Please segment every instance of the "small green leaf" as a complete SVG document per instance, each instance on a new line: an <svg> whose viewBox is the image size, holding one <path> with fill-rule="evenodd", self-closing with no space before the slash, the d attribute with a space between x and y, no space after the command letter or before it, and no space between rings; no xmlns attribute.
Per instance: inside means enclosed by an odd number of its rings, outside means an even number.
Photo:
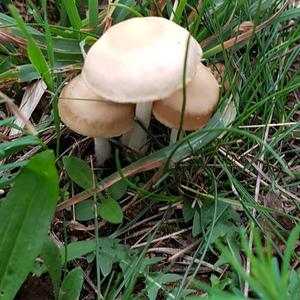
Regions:
<svg viewBox="0 0 300 300"><path fill-rule="evenodd" d="M101 217L105 220L109 222L114 224L118 224L122 222L123 218L123 213L121 208L118 202L112 198L111 197L107 197L99 204L98 208L98 212Z"/></svg>
<svg viewBox="0 0 300 300"><path fill-rule="evenodd" d="M63 282L59 293L59 300L75 300L79 299L79 297L83 282L83 273L82 269L79 267L72 270L72 271L68 273Z"/></svg>
<svg viewBox="0 0 300 300"><path fill-rule="evenodd" d="M93 174L91 169L86 162L76 157L72 157L64 156L63 159L63 164L66 171L69 176L76 184L85 189L90 189L93 185Z"/></svg>
<svg viewBox="0 0 300 300"><path fill-rule="evenodd" d="M128 186L128 185L127 181L123 180L121 180L116 183L112 185L108 188L108 192L111 197L115 200L118 200L122 198L126 193Z"/></svg>
<svg viewBox="0 0 300 300"><path fill-rule="evenodd" d="M32 268L35 259L41 252L48 231L58 198L58 176L55 167L55 157L52 151L45 151L36 155L27 163L16 177L14 181L14 186L0 206L0 218L2 226L0 226L0 300L13 299Z"/></svg>
<svg viewBox="0 0 300 300"><path fill-rule="evenodd" d="M41 256L47 268L51 278L55 296L56 300L57 299L59 291L60 284L61 278L61 263L62 259L60 253L60 251L58 247L50 237L46 238L48 239L45 239L41 254Z"/></svg>
<svg viewBox="0 0 300 300"><path fill-rule="evenodd" d="M183 203L183 207L182 209L184 222L186 223L193 219L195 211L194 207L193 209L192 207L192 203L187 198L186 201L185 199Z"/></svg>
<svg viewBox="0 0 300 300"><path fill-rule="evenodd" d="M200 232L201 234L201 221L199 209L195 209L194 217L193 220L192 231L192 235L193 237L197 236Z"/></svg>
<svg viewBox="0 0 300 300"><path fill-rule="evenodd" d="M99 263L100 268L103 275L103 276L107 276L111 271L112 270L113 258L109 255L105 253L101 253Z"/></svg>
<svg viewBox="0 0 300 300"><path fill-rule="evenodd" d="M86 221L94 219L95 215L94 210L94 204L93 200L88 200L80 202L79 203L75 205L75 217L77 221Z"/></svg>

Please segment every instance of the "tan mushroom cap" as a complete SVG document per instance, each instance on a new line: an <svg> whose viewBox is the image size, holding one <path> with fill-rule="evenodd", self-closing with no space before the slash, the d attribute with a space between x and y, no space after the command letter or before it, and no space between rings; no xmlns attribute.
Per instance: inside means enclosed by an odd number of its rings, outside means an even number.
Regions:
<svg viewBox="0 0 300 300"><path fill-rule="evenodd" d="M198 63L197 72L194 78L186 87L186 102L183 129L191 131L203 127L209 120L215 108L219 98L219 86L217 81L212 74L209 68L205 67L202 63ZM183 89L177 91L168 98L154 102L153 109L153 113L156 119L169 128L179 128L183 98Z"/></svg>
<svg viewBox="0 0 300 300"><path fill-rule="evenodd" d="M85 136L94 137L99 137L108 138L120 135L130 130L134 122L134 116L135 106L132 104L122 104L111 102L101 101L101 98L93 93L85 84L80 75L71 80L69 84L64 87L60 96L58 103L59 114L63 122L71 129L76 132Z"/></svg>
<svg viewBox="0 0 300 300"><path fill-rule="evenodd" d="M113 26L107 31L103 35L91 48L87 54L82 72L82 75L87 85L98 95L106 99L117 102L144 102L151 101L167 97L182 87L182 81L184 62L189 34L187 30L183 28L171 21L160 17L137 17L119 23ZM189 47L187 63L186 81L190 82L194 76L196 71L196 67L202 55L202 49L196 40L192 36L189 41Z"/></svg>

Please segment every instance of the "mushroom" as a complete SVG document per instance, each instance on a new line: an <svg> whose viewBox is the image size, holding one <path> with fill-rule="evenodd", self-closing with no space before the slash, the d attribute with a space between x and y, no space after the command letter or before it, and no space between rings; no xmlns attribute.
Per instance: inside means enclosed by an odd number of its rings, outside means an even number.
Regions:
<svg viewBox="0 0 300 300"><path fill-rule="evenodd" d="M190 131L196 130L204 126L208 122L217 104L219 97L219 86L217 81L212 74L209 68L206 67L200 62L197 67L197 71L194 78L186 87L186 99L183 124L183 129ZM166 126L173 129L177 129L180 127L181 113L183 102L183 90L180 89L167 98L154 102L153 107L153 113L156 119ZM170 143L174 143L176 140L175 130L171 135Z"/></svg>
<svg viewBox="0 0 300 300"><path fill-rule="evenodd" d="M196 67L202 55L202 49L196 40L192 38L187 30L168 20L160 17L137 17L119 23L111 27L102 36L90 49L86 57L82 73L83 79L88 87L97 95L111 101L122 103L136 103L136 119L142 123L144 128L148 128L151 116L152 101L168 97L177 90L182 88L184 64L187 49L188 49L186 66L185 83L191 82L196 72ZM128 146L137 151L141 150L146 141L147 135L144 129L135 124L130 134Z"/></svg>
<svg viewBox="0 0 300 300"><path fill-rule="evenodd" d="M90 137L94 137L96 161L98 165L103 165L106 159L110 157L111 150L108 138L118 136L130 130L134 122L134 104L123 104L104 101L104 99L96 95L88 88L80 75L78 75L69 82L63 89L59 98L58 105L59 112L61 119L69 128L78 133Z"/></svg>

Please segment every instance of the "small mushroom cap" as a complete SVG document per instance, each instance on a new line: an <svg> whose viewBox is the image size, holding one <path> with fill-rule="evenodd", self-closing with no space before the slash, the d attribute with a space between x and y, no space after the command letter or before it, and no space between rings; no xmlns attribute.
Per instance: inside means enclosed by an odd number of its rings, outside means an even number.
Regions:
<svg viewBox="0 0 300 300"><path fill-rule="evenodd" d="M183 129L191 131L203 127L209 120L214 110L219 98L219 86L217 81L212 74L209 68L205 67L202 63L198 63L197 72L194 78L186 87L186 102L184 118ZM181 89L174 93L168 98L154 102L153 107L153 113L156 119L169 128L179 128L183 99L183 90Z"/></svg>
<svg viewBox="0 0 300 300"><path fill-rule="evenodd" d="M171 21L160 17L137 17L119 23L113 26L107 31L101 37L90 49L86 57L82 73L82 75L87 85L98 95L106 99L117 102L144 102L151 101L167 97L182 87L182 82L184 63L188 40L189 40L189 48L187 61L186 82L190 82L194 76L196 71L196 67L202 55L202 49L196 40L192 37L188 39L190 35L188 31Z"/></svg>
<svg viewBox="0 0 300 300"><path fill-rule="evenodd" d="M69 128L76 132L85 136L94 137L99 137L108 138L120 135L130 130L134 122L134 116L135 106L132 104L122 104L111 102L103 101L86 86L80 75L71 80L63 89L59 98L58 105L59 113L62 120Z"/></svg>

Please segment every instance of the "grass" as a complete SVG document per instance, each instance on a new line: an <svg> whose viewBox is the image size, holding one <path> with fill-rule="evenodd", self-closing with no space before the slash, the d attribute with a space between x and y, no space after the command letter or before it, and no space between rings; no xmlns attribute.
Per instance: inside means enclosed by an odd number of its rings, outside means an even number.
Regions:
<svg viewBox="0 0 300 300"><path fill-rule="evenodd" d="M31 299L22 283L30 280L29 272L33 272L53 290L53 299L83 299L88 296L94 299L232 299L297 299L300 291L299 272L299 164L300 87L299 60L299 8L283 1L178 1L177 7L170 1L146 1L120 0L96 9L98 1L26 1L25 5L18 5L17 1L5 1L0 16L0 84L1 88L0 119L1 190L0 213L3 218L4 229L0 245L16 245L13 252L0 253L0 262L17 260L20 265L10 264L15 281L11 279L9 272L0 271L0 299L13 299L16 292L23 299ZM136 16L158 15L170 18L173 12L175 22L189 29L203 47L206 65L224 62L225 70L221 85L222 95L216 113L205 129L187 134L174 145L168 146L169 130L153 119L150 127L149 149L145 157L124 148L118 140L114 141L115 156L102 168L95 168L94 163L92 140L78 135L60 124L57 107L57 98L64 83L80 72L83 61L82 49L87 50L109 25ZM36 153L50 155L47 149L55 151L57 176L52 174L53 187L45 185L44 189L59 188L59 198L55 215L50 215L56 205L49 206L50 243L45 228L34 236L30 234L38 222L42 222L42 207L33 209L29 217L24 219L29 233L23 232L22 218L15 218L5 210L8 202L22 203L23 196L36 197L26 185L33 185L40 173L29 175L37 158ZM22 97L33 81L41 78L47 83L47 90L29 116L36 135L23 128L20 134L9 136L10 128L17 128L13 121L26 113L21 108L22 98L30 107L31 101ZM22 252L29 251L28 243L32 239L36 247L31 263L39 255L33 266L22 260ZM46 299L42 289L35 287L34 292L42 299ZM13 99L22 112L15 111L8 98ZM16 214L23 213L21 205L16 205ZM49 160L45 168L53 169L53 161ZM19 232L19 235L5 236L10 232ZM244 31L244 25L250 26L250 31ZM34 97L36 88L29 94Z"/></svg>

